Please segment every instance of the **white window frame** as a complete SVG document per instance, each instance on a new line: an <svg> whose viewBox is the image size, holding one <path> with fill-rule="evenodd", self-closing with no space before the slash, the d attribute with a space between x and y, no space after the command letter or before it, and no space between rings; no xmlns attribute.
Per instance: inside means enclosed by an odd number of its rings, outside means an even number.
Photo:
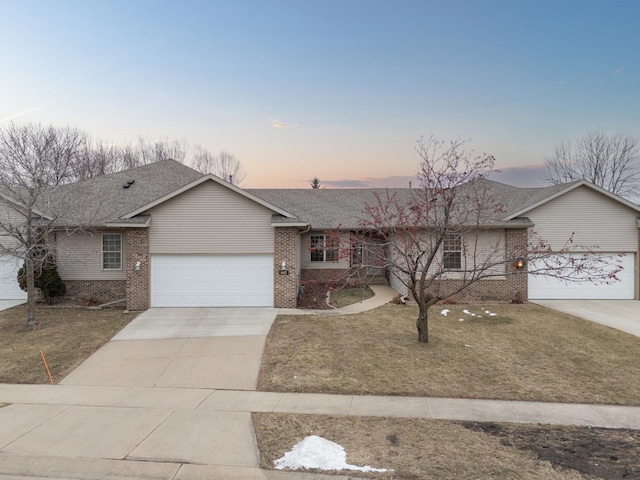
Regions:
<svg viewBox="0 0 640 480"><path fill-rule="evenodd" d="M462 254L463 250L462 234L458 233L447 233L443 239L442 245L443 257L443 269L447 271L461 271L463 267L463 258Z"/></svg>
<svg viewBox="0 0 640 480"><path fill-rule="evenodd" d="M312 234L310 237L310 261L316 263L334 263L338 261L338 247L327 247L327 236L323 234Z"/></svg>
<svg viewBox="0 0 640 480"><path fill-rule="evenodd" d="M115 271L123 269L123 241L121 233L103 233L101 237L101 248L102 270ZM105 238L110 236L119 238L119 247L117 250L115 246L110 249L105 249ZM107 261L107 255L112 255L117 253L119 256L119 266L111 266L112 264L115 265L114 258L109 258ZM111 247L108 244L107 247Z"/></svg>

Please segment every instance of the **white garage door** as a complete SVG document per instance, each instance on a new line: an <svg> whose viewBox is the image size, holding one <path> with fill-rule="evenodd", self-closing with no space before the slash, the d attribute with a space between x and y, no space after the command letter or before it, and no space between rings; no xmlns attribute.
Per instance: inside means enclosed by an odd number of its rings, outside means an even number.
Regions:
<svg viewBox="0 0 640 480"><path fill-rule="evenodd" d="M22 300L27 298L27 293L20 289L17 280L17 273L22 264L22 260L7 254L0 254L0 300Z"/></svg>
<svg viewBox="0 0 640 480"><path fill-rule="evenodd" d="M558 279L539 275L529 275L528 282L528 299L634 299L635 289L635 254L628 253L620 258L623 269L617 276L620 281L608 284L597 284L586 282L564 282ZM614 261L620 257L614 256Z"/></svg>
<svg viewBox="0 0 640 480"><path fill-rule="evenodd" d="M224 307L247 306L256 307L273 306L273 255L239 255L235 256L201 255L153 255L151 259L151 306L156 307Z"/></svg>

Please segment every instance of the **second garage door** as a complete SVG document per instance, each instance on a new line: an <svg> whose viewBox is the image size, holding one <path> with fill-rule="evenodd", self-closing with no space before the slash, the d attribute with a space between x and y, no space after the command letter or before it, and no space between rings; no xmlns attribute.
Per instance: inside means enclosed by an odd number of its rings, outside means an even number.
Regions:
<svg viewBox="0 0 640 480"><path fill-rule="evenodd" d="M151 260L151 306L156 307L230 307L243 306L258 307L273 306L273 255L152 255Z"/></svg>
<svg viewBox="0 0 640 480"><path fill-rule="evenodd" d="M628 253L620 258L623 270L616 275L620 281L607 284L600 284L585 282L565 282L555 278L538 275L529 275L528 282L528 299L634 299L635 289L635 253Z"/></svg>

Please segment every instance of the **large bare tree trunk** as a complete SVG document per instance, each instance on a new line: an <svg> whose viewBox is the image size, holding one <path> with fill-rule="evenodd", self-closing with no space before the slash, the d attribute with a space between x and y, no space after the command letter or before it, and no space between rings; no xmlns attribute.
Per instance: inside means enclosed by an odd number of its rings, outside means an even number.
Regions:
<svg viewBox="0 0 640 480"><path fill-rule="evenodd" d="M418 341L424 343L428 343L429 339L428 324L428 307L424 307L420 306L419 311L419 315L416 322L416 326L418 331Z"/></svg>
<svg viewBox="0 0 640 480"><path fill-rule="evenodd" d="M36 306L35 283L35 279L33 259L27 255L25 260L27 279L27 308L28 306L27 324L32 327L35 327L37 324L35 313Z"/></svg>

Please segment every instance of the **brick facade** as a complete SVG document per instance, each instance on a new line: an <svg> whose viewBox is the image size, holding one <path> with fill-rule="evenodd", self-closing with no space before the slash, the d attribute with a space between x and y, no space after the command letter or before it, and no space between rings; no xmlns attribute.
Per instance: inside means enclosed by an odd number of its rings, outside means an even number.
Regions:
<svg viewBox="0 0 640 480"><path fill-rule="evenodd" d="M124 299L126 298L126 280L64 280L66 287L66 293L64 299L81 305L97 305Z"/></svg>
<svg viewBox="0 0 640 480"><path fill-rule="evenodd" d="M298 280L297 277L297 245L298 229L289 227L275 228L274 275L274 307L279 308L295 308L297 301ZM280 269L282 262L286 262L286 269L289 274L280 274Z"/></svg>
<svg viewBox="0 0 640 480"><path fill-rule="evenodd" d="M147 228L133 228L126 231L126 253L125 266L127 278L126 283L126 308L129 310L143 310L150 307L150 278L149 233ZM136 269L137 262L140 262L139 269Z"/></svg>

